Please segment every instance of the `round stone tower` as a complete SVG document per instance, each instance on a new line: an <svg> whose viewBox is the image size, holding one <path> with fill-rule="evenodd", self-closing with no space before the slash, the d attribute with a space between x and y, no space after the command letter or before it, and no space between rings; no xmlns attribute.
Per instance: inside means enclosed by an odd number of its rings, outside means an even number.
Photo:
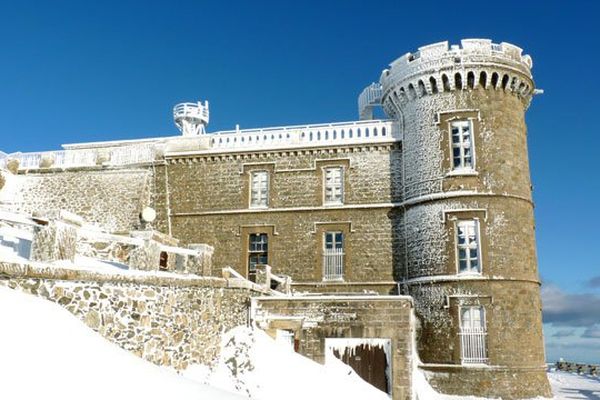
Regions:
<svg viewBox="0 0 600 400"><path fill-rule="evenodd" d="M524 114L534 93L534 85L531 74L532 60L517 47L507 43L495 44L488 40L471 39L450 47L444 42L423 47L396 60L381 74L382 104L388 116L398 120L403 131L402 154L404 167L402 173L403 207L397 221L398 260L396 274L406 291L413 296L420 325L418 336L419 355L431 384L442 392L463 395L467 394L508 399L527 398L550 394L545 368L539 277L537 267L533 211Z"/></svg>

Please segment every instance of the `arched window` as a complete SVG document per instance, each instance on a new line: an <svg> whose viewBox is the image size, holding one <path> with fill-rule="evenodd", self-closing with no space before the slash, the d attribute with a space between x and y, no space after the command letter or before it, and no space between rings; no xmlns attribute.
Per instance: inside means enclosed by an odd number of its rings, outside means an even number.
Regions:
<svg viewBox="0 0 600 400"><path fill-rule="evenodd" d="M420 80L418 81L419 95L422 97L426 95L427 93L425 86L422 80Z"/></svg>
<svg viewBox="0 0 600 400"><path fill-rule="evenodd" d="M494 72L492 75L491 80L492 87L495 89L497 89L498 85L499 77L498 73Z"/></svg>
<svg viewBox="0 0 600 400"><path fill-rule="evenodd" d="M377 127L374 127L373 130L373 136L378 136L378 132Z"/></svg>
<svg viewBox="0 0 600 400"><path fill-rule="evenodd" d="M471 89L473 89L475 85L475 77L473 72L471 70L467 75L467 87Z"/></svg>
<svg viewBox="0 0 600 400"><path fill-rule="evenodd" d="M460 73L456 73L455 76L455 89L460 90L463 88L462 79L462 77Z"/></svg>
<svg viewBox="0 0 600 400"><path fill-rule="evenodd" d="M359 127L357 130L357 137L360 138L361 136L361 130Z"/></svg>
<svg viewBox="0 0 600 400"><path fill-rule="evenodd" d="M410 99L415 99L417 96L416 91L412 83L408 85L408 87Z"/></svg>
<svg viewBox="0 0 600 400"><path fill-rule="evenodd" d="M431 88L432 94L434 94L438 93L437 81L436 80L432 75L429 79Z"/></svg>
<svg viewBox="0 0 600 400"><path fill-rule="evenodd" d="M487 88L487 75L485 71L482 71L480 74L479 85L484 88Z"/></svg>
<svg viewBox="0 0 600 400"><path fill-rule="evenodd" d="M382 136L386 136L386 128L384 127L382 127Z"/></svg>
<svg viewBox="0 0 600 400"><path fill-rule="evenodd" d="M365 128L365 137L369 137L369 128L367 128L369 127Z"/></svg>
<svg viewBox="0 0 600 400"><path fill-rule="evenodd" d="M509 82L509 76L506 74L505 74L502 79L501 85L502 89L506 90L507 87Z"/></svg>
<svg viewBox="0 0 600 400"><path fill-rule="evenodd" d="M444 73L442 76L443 91L451 91L450 83L448 78Z"/></svg>

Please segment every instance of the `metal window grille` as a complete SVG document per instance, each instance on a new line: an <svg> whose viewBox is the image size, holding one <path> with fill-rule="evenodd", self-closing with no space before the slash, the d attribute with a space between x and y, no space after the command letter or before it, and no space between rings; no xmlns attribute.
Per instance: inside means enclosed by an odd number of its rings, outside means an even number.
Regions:
<svg viewBox="0 0 600 400"><path fill-rule="evenodd" d="M461 351L461 364L488 364L486 342L486 338L487 334L485 326L485 315L483 307L479 306L474 306L470 307L465 307L461 308L461 325L460 329Z"/></svg>
<svg viewBox="0 0 600 400"><path fill-rule="evenodd" d="M268 207L268 190L269 192L268 171L254 171L251 175L251 199L250 203L251 207Z"/></svg>
<svg viewBox="0 0 600 400"><path fill-rule="evenodd" d="M481 271L478 221L474 220L465 220L456 222L456 232L457 254L459 273L480 273Z"/></svg>
<svg viewBox="0 0 600 400"><path fill-rule="evenodd" d="M451 125L452 155L453 159L453 167L455 170L460 169L465 169L469 170L474 168L474 153L472 129L472 125L471 121L453 121Z"/></svg>
<svg viewBox="0 0 600 400"><path fill-rule="evenodd" d="M343 232L326 232L324 237L323 262L323 281L336 281L343 280L344 268L344 255Z"/></svg>
<svg viewBox="0 0 600 400"><path fill-rule="evenodd" d="M332 168L325 168L324 175L324 202L327 204L343 204L343 167L334 167Z"/></svg>

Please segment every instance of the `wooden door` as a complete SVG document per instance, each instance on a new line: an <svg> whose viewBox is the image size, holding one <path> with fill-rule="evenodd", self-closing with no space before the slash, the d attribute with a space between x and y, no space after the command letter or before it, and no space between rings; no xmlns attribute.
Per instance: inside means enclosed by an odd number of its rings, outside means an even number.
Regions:
<svg viewBox="0 0 600 400"><path fill-rule="evenodd" d="M333 351L335 356L354 369L355 372L364 380L384 392L389 394L388 385L388 379L386 371L387 367L387 358L383 347L379 346L373 346L363 344L346 348L342 356L337 349Z"/></svg>

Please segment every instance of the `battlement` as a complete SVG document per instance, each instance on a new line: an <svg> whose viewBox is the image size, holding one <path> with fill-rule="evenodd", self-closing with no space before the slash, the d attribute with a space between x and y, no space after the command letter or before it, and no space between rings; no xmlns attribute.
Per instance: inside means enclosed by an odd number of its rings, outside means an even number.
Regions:
<svg viewBox="0 0 600 400"><path fill-rule="evenodd" d="M460 45L451 45L446 41L420 47L415 53L407 53L391 63L388 69L384 69L379 79L383 89L382 99L384 107L389 115L393 115L393 108L387 100L392 96L397 105L425 95L441 92L469 89L500 89L517 94L528 104L534 91L534 85L531 74L532 60L529 55L523 55L523 49L506 42L497 44L487 39L463 39Z"/></svg>
<svg viewBox="0 0 600 400"><path fill-rule="evenodd" d="M524 64L528 68L532 68L532 60L530 56L522 54L522 49L512 44L504 42L497 44L488 39L462 39L460 45L449 45L449 41L440 42L420 47L417 52L406 54L391 63L391 67L416 61L425 62L447 57L455 57L490 56L513 61Z"/></svg>

